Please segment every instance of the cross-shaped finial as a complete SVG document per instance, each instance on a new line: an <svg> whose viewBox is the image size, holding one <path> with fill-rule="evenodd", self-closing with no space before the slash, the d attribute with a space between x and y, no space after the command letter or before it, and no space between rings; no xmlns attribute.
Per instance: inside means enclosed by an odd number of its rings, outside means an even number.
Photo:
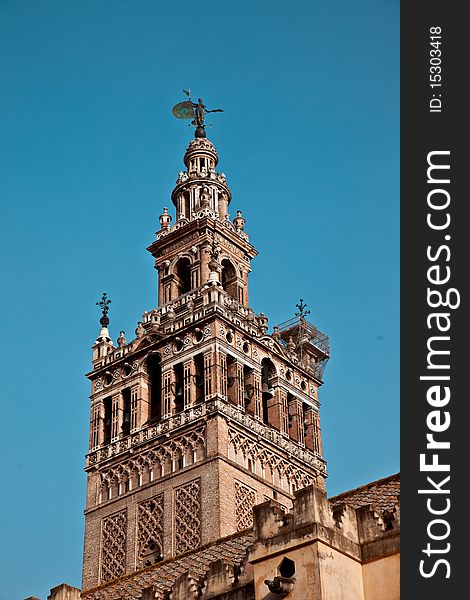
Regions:
<svg viewBox="0 0 470 600"><path fill-rule="evenodd" d="M107 292L104 292L100 301L95 304L100 307L102 311L102 317L100 318L100 322L103 327L107 327L110 321L107 315L111 301L107 296Z"/></svg>
<svg viewBox="0 0 470 600"><path fill-rule="evenodd" d="M306 310L307 305L308 304L304 303L303 299L300 299L300 303L295 306L300 310L294 315L302 319L308 314L310 314L310 310Z"/></svg>

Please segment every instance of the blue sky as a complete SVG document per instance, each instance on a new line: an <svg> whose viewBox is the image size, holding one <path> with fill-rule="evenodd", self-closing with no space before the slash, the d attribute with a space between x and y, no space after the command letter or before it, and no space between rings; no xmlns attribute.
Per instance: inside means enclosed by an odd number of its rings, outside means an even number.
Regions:
<svg viewBox="0 0 470 600"><path fill-rule="evenodd" d="M191 89L195 98L202 96L208 107L225 109L208 120L214 124L208 131L232 191L231 215L241 208L251 240L260 253L251 266L250 301L255 310L267 314L270 327L293 316L299 297L309 303L311 321L331 337L332 355L320 393L324 449L329 471L328 492L332 495L399 471L399 191L399 2L388 0L269 2L213 2L103 1L0 0L0 183L2 262L2 408L4 425L0 445L3 464L1 600L20 600L32 594L45 599L50 588L64 581L80 588L85 477L82 469L88 441L89 385L83 374L90 370L91 346L99 331L97 301L105 289L112 300L110 333L115 340L122 328L130 340L142 312L156 306L156 273L146 247L153 241L162 207L167 206L192 130L171 115L171 106L184 99L182 88Z"/></svg>

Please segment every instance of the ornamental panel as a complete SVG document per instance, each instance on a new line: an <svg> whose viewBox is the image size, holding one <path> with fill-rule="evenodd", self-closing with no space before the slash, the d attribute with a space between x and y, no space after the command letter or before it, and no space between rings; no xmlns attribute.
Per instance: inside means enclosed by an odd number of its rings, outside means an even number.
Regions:
<svg viewBox="0 0 470 600"><path fill-rule="evenodd" d="M138 504L137 543L137 567L138 569L150 566L163 559L163 492L154 497Z"/></svg>
<svg viewBox="0 0 470 600"><path fill-rule="evenodd" d="M175 551L177 555L196 548L200 546L201 542L201 493L199 480L195 480L175 489Z"/></svg>
<svg viewBox="0 0 470 600"><path fill-rule="evenodd" d="M125 510L102 519L101 548L101 582L105 583L121 576L125 573L126 545L127 523L127 515Z"/></svg>
<svg viewBox="0 0 470 600"><path fill-rule="evenodd" d="M256 500L256 494L254 490L238 481L235 481L235 506L237 530L240 531L253 526L253 510Z"/></svg>

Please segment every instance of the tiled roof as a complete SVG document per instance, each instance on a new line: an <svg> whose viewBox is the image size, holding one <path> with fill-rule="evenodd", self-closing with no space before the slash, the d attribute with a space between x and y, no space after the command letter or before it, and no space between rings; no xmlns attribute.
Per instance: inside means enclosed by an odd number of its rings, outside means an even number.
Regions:
<svg viewBox="0 0 470 600"><path fill-rule="evenodd" d="M153 586L161 592L171 589L177 577L183 573L188 572L197 577L204 577L211 563L222 558L232 565L240 565L246 555L248 547L253 543L253 534L248 530L221 540L214 544L206 546L176 558L168 560L131 575L122 577L112 582L82 593L82 599L87 600L135 600L141 598L142 589Z"/></svg>
<svg viewBox="0 0 470 600"><path fill-rule="evenodd" d="M359 508L366 505L372 505L383 510L388 509L397 504L399 500L400 488L400 474L398 473L382 479L381 479L340 494L329 499L332 505L343 502L355 509Z"/></svg>

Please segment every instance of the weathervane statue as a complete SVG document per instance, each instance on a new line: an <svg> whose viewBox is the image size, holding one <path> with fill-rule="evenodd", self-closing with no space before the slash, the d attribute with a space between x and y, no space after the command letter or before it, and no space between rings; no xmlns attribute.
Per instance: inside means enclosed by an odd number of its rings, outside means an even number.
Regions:
<svg viewBox="0 0 470 600"><path fill-rule="evenodd" d="M174 116L180 119L193 119L191 123L192 125L196 126L195 134L195 138L205 138L206 136L204 118L206 113L223 112L223 109L219 109L207 110L201 98L199 98L197 103L195 103L190 99L190 90L182 90L188 96L189 100L187 101L181 102L175 105L172 110Z"/></svg>

